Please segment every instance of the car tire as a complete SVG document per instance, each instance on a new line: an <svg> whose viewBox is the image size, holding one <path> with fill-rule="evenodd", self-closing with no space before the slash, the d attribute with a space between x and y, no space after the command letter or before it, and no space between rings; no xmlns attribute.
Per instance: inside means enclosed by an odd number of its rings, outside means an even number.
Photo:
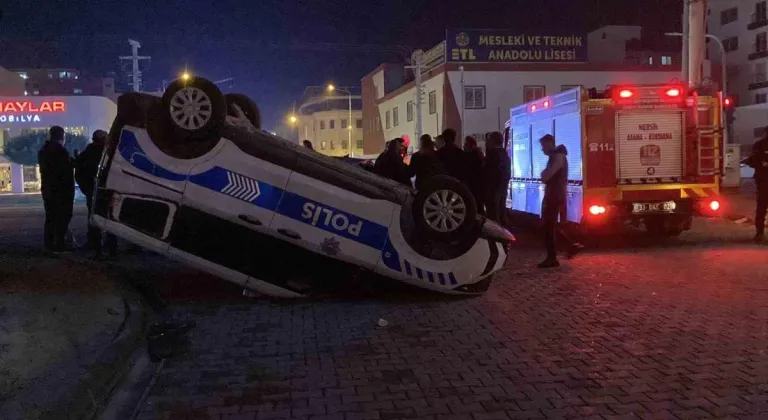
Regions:
<svg viewBox="0 0 768 420"><path fill-rule="evenodd" d="M227 106L228 116L237 117L237 115L232 105L237 105L243 112L251 124L257 129L261 129L261 116L259 108L254 101L244 94L234 93L229 93L224 96Z"/></svg>
<svg viewBox="0 0 768 420"><path fill-rule="evenodd" d="M203 78L192 78L188 80L178 79L169 86L162 97L161 104L167 120L176 135L181 137L185 140L208 140L217 138L219 129L224 122L227 114L227 103L223 95L215 84Z"/></svg>
<svg viewBox="0 0 768 420"><path fill-rule="evenodd" d="M442 174L431 178L425 182L423 188L418 191L413 203L412 212L417 229L431 239L448 240L465 239L476 223L477 211L477 204L471 191L463 184L454 178Z"/></svg>

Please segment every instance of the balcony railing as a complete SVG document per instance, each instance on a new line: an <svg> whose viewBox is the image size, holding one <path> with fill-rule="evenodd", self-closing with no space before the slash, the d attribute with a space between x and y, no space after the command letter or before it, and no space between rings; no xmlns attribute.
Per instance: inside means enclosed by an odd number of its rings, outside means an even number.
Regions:
<svg viewBox="0 0 768 420"><path fill-rule="evenodd" d="M752 75L751 80L747 88L750 90L760 89L768 87L768 74L765 72L759 72Z"/></svg>
<svg viewBox="0 0 768 420"><path fill-rule="evenodd" d="M764 11L760 13L753 13L750 17L750 21L748 25L748 30L752 30L768 25L768 17Z"/></svg>
<svg viewBox="0 0 768 420"><path fill-rule="evenodd" d="M753 60L765 57L768 57L768 42L757 42L753 44L752 51L748 56L748 60Z"/></svg>

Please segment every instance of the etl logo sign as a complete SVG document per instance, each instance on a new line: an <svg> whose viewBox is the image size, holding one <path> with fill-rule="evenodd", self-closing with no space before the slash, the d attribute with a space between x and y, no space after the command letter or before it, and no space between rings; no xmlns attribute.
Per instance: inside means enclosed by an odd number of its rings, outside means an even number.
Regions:
<svg viewBox="0 0 768 420"><path fill-rule="evenodd" d="M36 122L40 122L40 115L42 114L66 112L66 103L63 101L44 101L36 102L28 101L0 101L0 123L13 123Z"/></svg>

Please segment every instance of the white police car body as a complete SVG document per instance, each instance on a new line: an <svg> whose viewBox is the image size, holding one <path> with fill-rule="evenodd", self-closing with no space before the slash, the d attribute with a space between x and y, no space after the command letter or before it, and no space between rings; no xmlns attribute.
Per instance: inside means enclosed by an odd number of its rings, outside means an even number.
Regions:
<svg viewBox="0 0 768 420"><path fill-rule="evenodd" d="M99 172L94 211L91 222L122 238L194 266L252 290L272 296L297 297L314 292L296 281L296 274L327 278L326 265L366 270L419 287L452 294L482 293L489 286L491 276L503 266L506 257L504 244L515 239L501 227L472 213L464 191L453 191L451 180L437 186L431 195L420 198L415 191L354 166L310 151L259 129L258 108L243 97L227 97L224 112L236 116L225 119L220 108L225 98L208 82L198 78L191 83L176 82L162 99L140 94L122 95ZM446 206L431 211L442 196L471 221L458 218ZM420 214L429 215L436 223L414 221ZM185 100L199 113L197 121L186 117L191 111ZM209 129L204 114L221 119ZM434 239L422 227L435 226Z"/></svg>

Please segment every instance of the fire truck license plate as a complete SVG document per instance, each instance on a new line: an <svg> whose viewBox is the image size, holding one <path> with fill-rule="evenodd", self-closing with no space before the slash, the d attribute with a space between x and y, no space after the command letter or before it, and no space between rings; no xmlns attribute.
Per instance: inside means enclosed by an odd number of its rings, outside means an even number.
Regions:
<svg viewBox="0 0 768 420"><path fill-rule="evenodd" d="M675 203L672 201L668 202L652 203L633 203L633 213L663 212L669 212L674 211L675 207Z"/></svg>

